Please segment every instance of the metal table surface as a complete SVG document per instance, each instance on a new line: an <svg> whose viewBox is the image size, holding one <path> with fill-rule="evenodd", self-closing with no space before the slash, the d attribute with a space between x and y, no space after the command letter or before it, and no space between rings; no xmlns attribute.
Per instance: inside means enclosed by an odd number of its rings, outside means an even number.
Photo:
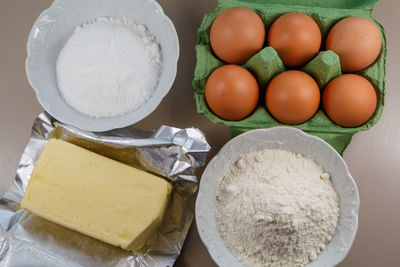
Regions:
<svg viewBox="0 0 400 267"><path fill-rule="evenodd" d="M373 15L385 28L388 44L387 71L387 92L384 113L379 123L370 130L356 134L343 155L358 185L361 201L358 233L354 244L347 258L341 263L339 267L356 266L400 266L400 207L400 94L400 83L398 76L400 57L400 29L398 19L400 8L400 1L392 0L383 0L375 8ZM13 181L17 164L29 137L33 120L42 110L26 78L24 63L26 55L26 42L31 26L41 11L50 5L51 0L0 0L0 194L3 194ZM212 148L209 159L229 140L228 129L221 125L214 125L206 118L197 114L191 85L195 62L194 46L197 40L196 32L204 14L212 10L217 4L216 0L159 0L165 11L175 24L180 40L181 53L178 65L178 73L173 88L157 109L148 117L134 126L138 128L149 130L163 124L179 127L198 127L205 133ZM174 266L181 267L215 266L199 238L195 223L193 223L181 254ZM189 203L194 207L195 197Z"/></svg>

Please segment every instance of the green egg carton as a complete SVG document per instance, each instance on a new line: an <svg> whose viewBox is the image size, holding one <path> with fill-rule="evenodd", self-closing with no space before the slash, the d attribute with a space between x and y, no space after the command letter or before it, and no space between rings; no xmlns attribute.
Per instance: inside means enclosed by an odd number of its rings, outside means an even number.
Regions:
<svg viewBox="0 0 400 267"><path fill-rule="evenodd" d="M198 31L198 41L195 49L197 61L194 74L193 86L197 108L197 112L206 116L214 123L221 123L228 126L232 137L252 129L280 126L288 126L297 128L323 139L330 144L341 154L350 142L353 135L360 131L367 130L377 123L381 116L384 104L385 88L385 70L387 49L384 28L372 18L371 13L374 6L379 0L328 0L324 1L318 0L219 0L219 6L211 12L205 15ZM347 128L337 125L328 118L320 107L316 114L307 122L297 125L289 125L278 122L267 112L263 101L266 87L269 81L276 75L285 70L282 62L273 48L267 46L247 61L243 66L253 73L260 86L260 103L254 112L245 119L238 121L227 121L216 116L208 107L204 95L206 82L210 74L217 68L226 63L218 59L212 51L209 38L210 28L215 18L224 10L236 6L242 6L254 10L262 19L266 27L266 33L272 22L285 13L294 12L300 12L308 15L313 18L320 27L323 39L320 53L316 57L299 69L304 71L314 77L321 89L332 79L342 74L340 67L339 57L332 51L324 51L324 44L327 33L334 24L345 17L356 16L364 17L374 22L381 31L382 39L382 50L376 61L366 69L355 73L364 77L370 81L376 90L378 98L377 108L370 120L363 125L353 128Z"/></svg>

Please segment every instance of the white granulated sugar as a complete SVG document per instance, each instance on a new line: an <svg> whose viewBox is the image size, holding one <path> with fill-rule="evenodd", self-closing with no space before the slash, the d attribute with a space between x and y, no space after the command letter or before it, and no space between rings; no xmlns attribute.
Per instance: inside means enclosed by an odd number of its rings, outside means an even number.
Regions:
<svg viewBox="0 0 400 267"><path fill-rule="evenodd" d="M93 117L115 117L136 110L145 103L153 94L157 86L161 70L161 53L159 45L144 25L135 23L127 18L100 18L77 27L66 43L58 57L56 66L58 86L61 93L65 100L71 107L80 112Z"/></svg>
<svg viewBox="0 0 400 267"><path fill-rule="evenodd" d="M228 169L218 191L215 211L218 229L226 245L241 262L248 266L303 266L310 261L315 260L330 240L335 231L339 215L338 197L328 174L311 159L303 157L302 155L283 150L266 150L248 153L238 160L235 165Z"/></svg>

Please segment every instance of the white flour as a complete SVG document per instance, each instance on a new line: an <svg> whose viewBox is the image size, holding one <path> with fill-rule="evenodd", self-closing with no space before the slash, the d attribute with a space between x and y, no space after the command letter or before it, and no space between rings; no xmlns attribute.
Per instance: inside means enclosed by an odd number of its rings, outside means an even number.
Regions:
<svg viewBox="0 0 400 267"><path fill-rule="evenodd" d="M241 262L248 266L302 266L316 258L330 240L335 231L339 214L338 196L326 172L312 160L285 150L263 150L246 154L228 169L217 194L216 213L216 218L219 231L226 245Z"/></svg>
<svg viewBox="0 0 400 267"><path fill-rule="evenodd" d="M160 48L154 37L148 31L144 25L138 24L125 18L100 18L77 27L74 33L68 40L58 56L56 69L59 89L66 102L77 111L93 117L112 117L124 114L135 110L144 104L154 92L157 85L161 69L161 53Z"/></svg>

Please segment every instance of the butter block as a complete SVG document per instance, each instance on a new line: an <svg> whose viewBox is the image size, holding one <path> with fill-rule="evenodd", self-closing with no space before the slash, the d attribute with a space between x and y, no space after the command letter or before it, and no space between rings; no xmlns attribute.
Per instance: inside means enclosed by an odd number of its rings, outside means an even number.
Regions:
<svg viewBox="0 0 400 267"><path fill-rule="evenodd" d="M129 250L133 250L141 248L149 238L153 236L161 224L168 202L172 188L168 182L154 175L105 157L70 143L57 139L51 139L45 147L33 171L21 204L22 208L34 214L53 222L118 247Z"/></svg>

